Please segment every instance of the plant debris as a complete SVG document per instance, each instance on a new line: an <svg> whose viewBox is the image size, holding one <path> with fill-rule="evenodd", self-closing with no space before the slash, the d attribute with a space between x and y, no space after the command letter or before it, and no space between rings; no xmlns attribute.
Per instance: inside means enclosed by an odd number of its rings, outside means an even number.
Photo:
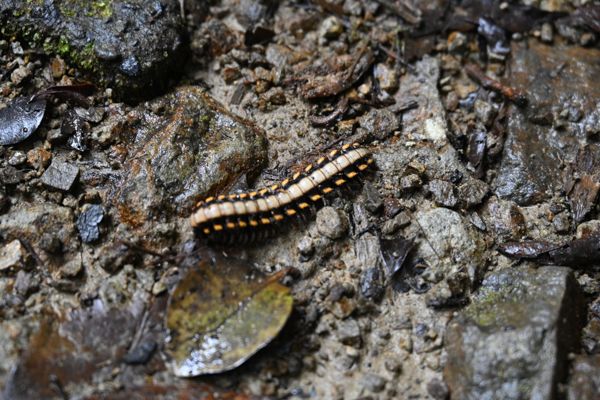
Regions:
<svg viewBox="0 0 600 400"><path fill-rule="evenodd" d="M237 367L270 342L279 332L291 313L293 302L289 289L278 282L285 275L285 270L267 278L257 271L253 271L249 263L215 254L199 263L198 267L189 271L183 278L171 296L166 324L168 332L166 342L168 351L173 359L172 363L175 375L182 377L189 377L226 371Z"/></svg>
<svg viewBox="0 0 600 400"><path fill-rule="evenodd" d="M0 110L0 144L4 146L18 143L26 139L33 134L40 124L43 118L47 104L45 98L38 98L32 101L28 97L22 96L14 99L6 105L6 107Z"/></svg>

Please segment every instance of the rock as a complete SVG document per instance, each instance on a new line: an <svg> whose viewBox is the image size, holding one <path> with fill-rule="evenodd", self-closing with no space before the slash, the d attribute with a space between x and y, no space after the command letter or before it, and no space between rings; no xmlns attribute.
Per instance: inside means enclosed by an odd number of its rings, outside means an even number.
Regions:
<svg viewBox="0 0 600 400"><path fill-rule="evenodd" d="M8 160L9 165L18 165L23 163L28 160L24 152L18 150L13 152Z"/></svg>
<svg viewBox="0 0 600 400"><path fill-rule="evenodd" d="M370 181L365 181L363 188L363 196L366 208L371 214L375 214L383 206L383 202L377 190Z"/></svg>
<svg viewBox="0 0 600 400"><path fill-rule="evenodd" d="M60 269L61 274L70 278L77 276L81 272L82 268L82 260L80 255L78 256L76 255L72 260L63 265Z"/></svg>
<svg viewBox="0 0 600 400"><path fill-rule="evenodd" d="M373 374L365 373L362 378L362 383L364 387L374 393L378 393L382 391L385 387L386 381L383 377Z"/></svg>
<svg viewBox="0 0 600 400"><path fill-rule="evenodd" d="M434 379L427 383L427 390L428 392L434 400L445 400L449 398L450 392L448 387L445 382L441 381L437 379Z"/></svg>
<svg viewBox="0 0 600 400"><path fill-rule="evenodd" d="M338 239L344 236L348 233L349 225L347 217L345 213L332 207L327 206L318 211L316 219L317 228L320 234L330 239Z"/></svg>
<svg viewBox="0 0 600 400"><path fill-rule="evenodd" d="M394 373L398 373L402 370L402 365L400 361L394 358L387 358L384 363L385 368L390 372Z"/></svg>
<svg viewBox="0 0 600 400"><path fill-rule="evenodd" d="M352 345L359 344L361 340L361 334L359 325L357 321L352 318L348 318L348 319L337 322L337 332L338 340L342 343L346 345Z"/></svg>
<svg viewBox="0 0 600 400"><path fill-rule="evenodd" d="M600 355L577 355L572 363L572 370L567 389L567 400L596 400L600 391Z"/></svg>
<svg viewBox="0 0 600 400"><path fill-rule="evenodd" d="M51 188L64 191L69 191L79 175L79 171L78 167L72 165L64 162L53 159L51 164L46 171L42 174L41 179L42 183Z"/></svg>
<svg viewBox="0 0 600 400"><path fill-rule="evenodd" d="M21 66L14 70L11 74L11 80L15 85L19 85L22 81L31 75L32 75L32 71L30 69L25 66Z"/></svg>
<svg viewBox="0 0 600 400"><path fill-rule="evenodd" d="M488 127L492 125L491 124L496 114L496 111L492 104L486 102L479 99L476 99L474 103L474 108L475 114L484 125Z"/></svg>
<svg viewBox="0 0 600 400"><path fill-rule="evenodd" d="M383 200L383 204L384 212L383 210L384 217L388 218L392 218L396 216L403 208L402 204L396 199L392 198L386 198Z"/></svg>
<svg viewBox="0 0 600 400"><path fill-rule="evenodd" d="M74 256L79 245L79 239L77 234L72 209L48 203L39 204L33 203L31 205L13 209L0 217L0 236L5 239L15 237L26 240L32 246L49 274L57 269ZM39 246L43 236L49 234L57 238L60 242L63 257L57 257L53 254L44 250Z"/></svg>
<svg viewBox="0 0 600 400"><path fill-rule="evenodd" d="M382 232L388 235L392 235L400 229L411 224L411 220L409 216L407 211L403 211L392 219L385 222L382 228Z"/></svg>
<svg viewBox="0 0 600 400"><path fill-rule="evenodd" d="M470 208L480 204L488 193L490 189L488 185L484 182L480 180L472 179L467 182L463 184L458 187L458 195L461 201L465 202L467 208Z"/></svg>
<svg viewBox="0 0 600 400"><path fill-rule="evenodd" d="M139 150L129 152L126 161L132 164L123 182L115 188L108 200L115 202L120 220L136 227L142 226L167 212L172 212L182 217L188 217L197 202L222 189L241 175L263 164L266 159L266 144L258 128L233 116L229 116L198 87L183 87L171 94L154 100L147 106L142 106L137 109L150 122L139 124L134 134L140 134ZM148 108L169 110L164 113L149 113Z"/></svg>
<svg viewBox="0 0 600 400"><path fill-rule="evenodd" d="M374 266L374 267L366 269L363 273L361 277L360 284L360 292L363 297L367 298L371 298L375 300L379 299L384 292L384 280L381 272L379 266Z"/></svg>
<svg viewBox="0 0 600 400"><path fill-rule="evenodd" d="M20 270L26 268L30 265L32 260L30 255L24 247L22 246L20 241L15 239L3 247L0 251L0 271L8 270L9 269L16 270Z"/></svg>
<svg viewBox="0 0 600 400"><path fill-rule="evenodd" d="M489 199L486 204L483 215L483 219L487 227L494 237L498 237L504 240L517 240L523 237L527 231L525 223L525 219L519 208L513 203L499 199L494 196Z"/></svg>
<svg viewBox="0 0 600 400"><path fill-rule="evenodd" d="M7 35L26 38L33 48L41 49L60 56L70 64L82 69L82 80L93 80L101 86L113 88L114 97L133 99L152 95L166 87L170 79L163 79L183 67L186 51L183 39L185 27L180 15L180 6L176 0L167 0L145 4L120 0L104 2L77 4L73 3L63 4L59 7L53 3L33 3L26 0L7 0L3 5L3 12L0 16L0 23ZM52 74L57 77L63 68L57 65Z"/></svg>
<svg viewBox="0 0 600 400"><path fill-rule="evenodd" d="M499 197L523 206L533 205L546 199L562 184L562 168L556 168L566 160L574 159L581 143L586 142L589 136L600 132L600 111L597 106L597 100L600 96L600 85L588 85L600 76L600 66L594 60L600 59L600 49L568 46L548 46L533 38L523 42L512 42L510 75L507 79L515 89L527 91L529 105L525 108L511 107L508 113L507 137L498 174L495 183L495 191ZM529 116L550 115L559 115L563 109L567 109L576 105L582 114L581 120L577 122L561 121L560 125L550 129L546 126L539 125L529 120ZM555 72L556 65L573 65L577 67L565 69L559 74ZM600 150L596 145L589 148L596 158L600 158Z"/></svg>
<svg viewBox="0 0 600 400"><path fill-rule="evenodd" d="M450 91L446 96L445 104L445 108L446 110L451 112L455 111L458 106L459 102L459 99L456 92L454 91Z"/></svg>
<svg viewBox="0 0 600 400"><path fill-rule="evenodd" d="M286 104L286 97L282 88L276 87L277 88L272 88L267 91L263 93L260 93L259 97L263 100L275 105L281 105Z"/></svg>
<svg viewBox="0 0 600 400"><path fill-rule="evenodd" d="M343 26L337 17L333 16L323 19L319 32L319 36L329 39L335 39L340 36L341 33L343 33Z"/></svg>
<svg viewBox="0 0 600 400"><path fill-rule="evenodd" d="M391 111L386 109L376 109L371 111L367 114L358 118L361 129L362 128L379 140L383 140L391 135L396 131L400 130L401 125L401 121L399 117Z"/></svg>
<svg viewBox="0 0 600 400"><path fill-rule="evenodd" d="M448 36L447 43L449 53L459 53L465 50L468 40L466 35L460 32L454 31Z"/></svg>
<svg viewBox="0 0 600 400"><path fill-rule="evenodd" d="M151 358L155 351L157 347L156 342L145 342L136 348L125 354L121 359L122 362L133 365L138 364L146 364Z"/></svg>
<svg viewBox="0 0 600 400"><path fill-rule="evenodd" d="M426 185L426 189L431 193L433 201L440 206L452 208L457 204L458 200L454 193L454 185L451 183L443 180L435 179Z"/></svg>
<svg viewBox="0 0 600 400"><path fill-rule="evenodd" d="M507 268L494 272L484 280L472 303L450 322L445 338L448 360L444 372L444 376L454 398L550 399L558 396L559 384L565 383L568 373L568 353L579 351L581 331L585 322L585 300L571 270L563 267L543 267L538 269L522 268Z"/></svg>
<svg viewBox="0 0 600 400"><path fill-rule="evenodd" d="M541 40L546 43L552 43L553 39L553 29L551 23L547 22L543 24L542 23L541 32Z"/></svg>
<svg viewBox="0 0 600 400"><path fill-rule="evenodd" d="M40 283L40 279L39 275L34 275L30 272L26 272L20 269L17 273L14 285L14 289L17 294L25 297L31 292L35 291L38 287Z"/></svg>
<svg viewBox="0 0 600 400"><path fill-rule="evenodd" d="M49 164L52 158L52 153L40 147L36 147L27 153L27 161L36 169L46 168Z"/></svg>
<svg viewBox="0 0 600 400"><path fill-rule="evenodd" d="M389 66L385 63L379 63L375 65L374 74L379 84L380 88L389 92L393 92L398 86L398 80L397 76L396 71Z"/></svg>
<svg viewBox="0 0 600 400"><path fill-rule="evenodd" d="M152 294L155 296L157 296L166 291L167 288L165 282L162 280L160 280L155 282L152 288Z"/></svg>
<svg viewBox="0 0 600 400"><path fill-rule="evenodd" d="M293 64L297 62L299 58L299 54L282 45L275 44L270 42L266 51L266 58L268 62L272 65L276 67L282 68Z"/></svg>
<svg viewBox="0 0 600 400"><path fill-rule="evenodd" d="M99 205L89 205L80 215L77 221L77 226L83 243L87 243L92 242L98 239L100 234L99 227L98 227L104 216L104 209Z"/></svg>
<svg viewBox="0 0 600 400"><path fill-rule="evenodd" d="M51 66L52 70L53 76L56 79L60 79L66 72L66 64L62 58L58 55L57 54Z"/></svg>

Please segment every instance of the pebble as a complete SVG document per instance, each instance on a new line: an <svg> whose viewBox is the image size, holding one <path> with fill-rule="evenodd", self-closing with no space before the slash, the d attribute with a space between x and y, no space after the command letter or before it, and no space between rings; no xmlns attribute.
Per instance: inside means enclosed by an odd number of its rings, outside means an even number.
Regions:
<svg viewBox="0 0 600 400"><path fill-rule="evenodd" d="M53 61L51 67L53 75L54 78L58 79L62 78L62 76L66 74L66 64L64 60L58 55L57 55Z"/></svg>
<svg viewBox="0 0 600 400"><path fill-rule="evenodd" d="M157 296L166 291L167 288L165 283L162 279L156 282L155 282L152 288L152 294L155 296Z"/></svg>
<svg viewBox="0 0 600 400"><path fill-rule="evenodd" d="M366 181L363 187L363 191L365 206L368 211L373 214L380 210L383 205L383 201L380 196L377 190L370 181Z"/></svg>
<svg viewBox="0 0 600 400"><path fill-rule="evenodd" d="M363 376L362 382L365 388L366 388L372 392L377 393L381 392L385 387L386 381L383 377L373 374L365 373Z"/></svg>
<svg viewBox="0 0 600 400"><path fill-rule="evenodd" d="M10 269L18 270L22 269L26 267L30 264L31 259L30 255L27 251L21 244L19 240L14 240L0 250L0 271Z"/></svg>
<svg viewBox="0 0 600 400"><path fill-rule="evenodd" d="M349 227L348 219L345 213L332 207L323 207L317 214L316 221L318 233L330 239L339 239L347 234Z"/></svg>
<svg viewBox="0 0 600 400"><path fill-rule="evenodd" d="M16 150L18 151L14 151L8 160L9 165L18 165L23 163L27 161L27 157L25 153L22 151Z"/></svg>
<svg viewBox="0 0 600 400"><path fill-rule="evenodd" d="M484 125L490 126L496 114L496 110L494 108L490 103L477 99L474 103L474 108L475 114Z"/></svg>
<svg viewBox="0 0 600 400"><path fill-rule="evenodd" d="M11 80L15 85L19 85L25 78L29 77L32 73L32 71L28 68L24 66L20 66L20 67L13 71L11 75Z"/></svg>
<svg viewBox="0 0 600 400"><path fill-rule="evenodd" d="M427 390L429 394L433 399L438 400L445 400L449 398L450 392L448 387L445 382L437 379L432 379L427 385Z"/></svg>
<svg viewBox="0 0 600 400"><path fill-rule="evenodd" d="M392 319L391 325L392 329L396 330L411 329L413 328L412 322L409 316L407 315L401 315L403 316L396 317Z"/></svg>
<svg viewBox="0 0 600 400"><path fill-rule="evenodd" d="M382 228L382 232L388 235L392 235L400 229L407 226L411 223L411 219L406 211L403 211L392 219L385 222Z"/></svg>
<svg viewBox="0 0 600 400"><path fill-rule="evenodd" d="M53 160L52 163L44 173L41 178L42 183L49 187L60 190L69 191L77 178L80 170L77 167L64 162Z"/></svg>
<svg viewBox="0 0 600 400"><path fill-rule="evenodd" d="M337 332L338 340L342 343L351 346L360 343L361 338L361 334L360 329L358 322L354 319L351 318L346 320L337 322Z"/></svg>
<svg viewBox="0 0 600 400"><path fill-rule="evenodd" d="M454 193L454 185L451 183L443 180L434 179L427 185L427 189L431 194L434 202L438 205L450 208L454 207L458 201Z"/></svg>
<svg viewBox="0 0 600 400"><path fill-rule="evenodd" d="M458 106L459 102L459 100L456 91L452 90L452 91L448 92L446 96L445 106L446 110L451 112L455 111Z"/></svg>
<svg viewBox="0 0 600 400"><path fill-rule="evenodd" d="M19 269L13 287L17 295L25 296L39 287L40 281L39 275L34 276L32 273L29 273Z"/></svg>
<svg viewBox="0 0 600 400"><path fill-rule="evenodd" d="M46 168L50 162L52 157L52 153L40 147L36 147L27 153L27 161L36 169Z"/></svg>
<svg viewBox="0 0 600 400"><path fill-rule="evenodd" d="M275 87L277 88L272 88L265 92L260 94L260 99L261 99L275 105L281 105L286 104L287 100L284 91L279 87Z"/></svg>
<svg viewBox="0 0 600 400"><path fill-rule="evenodd" d="M154 353L157 347L156 342L145 342L138 347L129 352L122 357L120 361L130 364L146 364L150 359Z"/></svg>
<svg viewBox="0 0 600 400"><path fill-rule="evenodd" d="M458 187L458 195L460 199L466 203L466 207L469 208L481 204L483 200L488 194L490 189L488 184L480 180L472 179Z"/></svg>
<svg viewBox="0 0 600 400"><path fill-rule="evenodd" d="M541 32L541 38L542 42L549 43L553 42L553 32L552 25L547 22L542 25Z"/></svg>
<svg viewBox="0 0 600 400"><path fill-rule="evenodd" d="M410 332L405 332L407 333L402 334L399 339L398 341L399 347L409 353L411 353L413 349L413 342Z"/></svg>
<svg viewBox="0 0 600 400"><path fill-rule="evenodd" d="M451 53L460 52L466 48L467 42L467 36L460 32L455 31L450 34L447 41L448 48L448 52Z"/></svg>
<svg viewBox="0 0 600 400"><path fill-rule="evenodd" d="M311 256L314 252L314 244L313 239L307 236L305 236L297 243L297 248L300 254L304 256Z"/></svg>
<svg viewBox="0 0 600 400"><path fill-rule="evenodd" d="M391 68L385 63L378 63L375 67L374 73L377 80L381 89L391 92L398 88L398 78L395 70Z"/></svg>
<svg viewBox="0 0 600 400"><path fill-rule="evenodd" d="M319 32L319 36L329 39L335 39L340 36L341 33L343 33L343 26L337 17L331 16L323 20Z"/></svg>
<svg viewBox="0 0 600 400"><path fill-rule="evenodd" d="M397 373L401 371L402 365L400 361L394 358L389 358L385 360L384 365L386 369L390 372L395 373Z"/></svg>
<svg viewBox="0 0 600 400"><path fill-rule="evenodd" d="M98 239L100 234L98 225L102 220L104 216L104 211L100 205L93 204L95 205L90 205L82 212L77 221L77 227L80 233L81 238L84 243L89 243Z"/></svg>
<svg viewBox="0 0 600 400"><path fill-rule="evenodd" d="M80 255L78 258L77 255L74 259L68 262L60 268L61 274L71 278L76 276L81 272L82 268L82 261Z"/></svg>
<svg viewBox="0 0 600 400"><path fill-rule="evenodd" d="M360 357L360 351L357 349L351 346L346 346L345 351L347 356L353 359L356 359Z"/></svg>

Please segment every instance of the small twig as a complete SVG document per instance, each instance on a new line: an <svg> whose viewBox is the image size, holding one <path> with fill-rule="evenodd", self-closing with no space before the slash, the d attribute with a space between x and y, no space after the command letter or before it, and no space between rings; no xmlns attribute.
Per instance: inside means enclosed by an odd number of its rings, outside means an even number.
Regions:
<svg viewBox="0 0 600 400"><path fill-rule="evenodd" d="M421 23L421 17L415 14L414 10L411 10L406 4L400 3L403 7L398 6L399 3L388 0L375 0L384 6L411 24L417 26Z"/></svg>
<svg viewBox="0 0 600 400"><path fill-rule="evenodd" d="M27 251L32 257L37 265L41 268L43 269L44 268L44 264L43 263L31 245L26 239L20 238L18 239L21 244Z"/></svg>
<svg viewBox="0 0 600 400"><path fill-rule="evenodd" d="M482 87L496 91L502 94L519 106L525 106L527 102L526 94L505 85L487 76L476 64L470 63L463 67L467 74L472 78L481 83Z"/></svg>

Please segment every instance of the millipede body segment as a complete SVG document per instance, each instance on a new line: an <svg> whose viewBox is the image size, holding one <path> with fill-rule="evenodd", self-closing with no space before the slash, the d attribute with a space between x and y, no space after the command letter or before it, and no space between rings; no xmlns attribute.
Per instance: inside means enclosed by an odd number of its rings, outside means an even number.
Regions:
<svg viewBox="0 0 600 400"><path fill-rule="evenodd" d="M324 195L331 193L335 187L341 186L367 169L373 160L369 150L356 143L344 145L340 150L333 150L325 157L320 158L315 165L310 165L302 172L298 172L290 179L284 180L281 184L257 191L226 196L211 197L198 203L189 219L196 235L212 243L232 243L238 237L251 238L268 231L272 225L288 217L293 217L309 207L313 203L321 201Z"/></svg>

